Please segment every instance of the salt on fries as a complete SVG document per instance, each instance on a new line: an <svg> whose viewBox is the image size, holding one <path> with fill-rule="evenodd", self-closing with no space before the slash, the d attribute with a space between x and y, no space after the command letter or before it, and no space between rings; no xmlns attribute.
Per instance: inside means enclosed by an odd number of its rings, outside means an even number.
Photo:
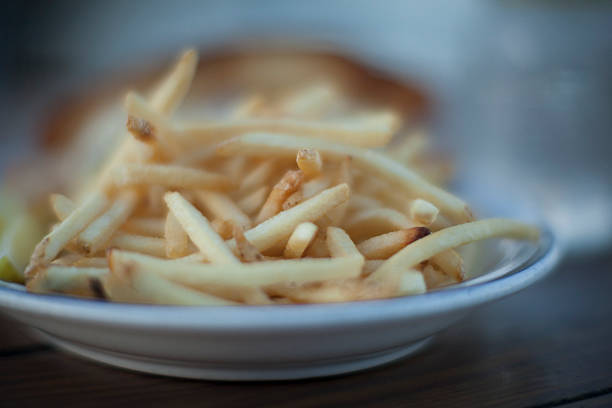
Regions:
<svg viewBox="0 0 612 408"><path fill-rule="evenodd" d="M352 301L418 294L466 279L466 264L455 248L479 240L495 237L536 240L539 234L535 228L509 220L493 219L475 221L465 202L428 181L429 174L416 167L428 142L421 130L393 147L381 149L401 127L401 118L391 109L365 111L351 104L341 90L330 83L314 83L280 96L262 92L244 96L223 116L200 123L184 123L172 117L188 92L197 66L197 53L188 50L147 99L132 91L127 94L124 105L128 115L125 138L100 171L97 179L74 201L60 194L51 195L51 206L59 221L35 249L26 273L28 290L40 293L62 293L125 302L182 305L253 305Z"/></svg>

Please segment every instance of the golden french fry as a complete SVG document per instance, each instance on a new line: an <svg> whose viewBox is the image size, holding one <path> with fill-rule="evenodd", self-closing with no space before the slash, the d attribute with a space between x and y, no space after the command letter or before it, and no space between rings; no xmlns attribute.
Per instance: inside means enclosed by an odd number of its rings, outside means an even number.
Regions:
<svg viewBox="0 0 612 408"><path fill-rule="evenodd" d="M391 232L384 234L375 236L360 243L357 247L362 254L368 259L387 259L399 250L417 240L429 234L430 232L426 227L413 227L412 228Z"/></svg>
<svg viewBox="0 0 612 408"><path fill-rule="evenodd" d="M110 257L111 261L111 271L104 283L104 287L109 299L122 302L193 306L216 306L235 305L236 302L224 299L177 284L158 274L152 273L139 267L136 263L132 269L129 265L114 263L112 255L119 251L113 250ZM173 268L172 263L177 261L172 260L167 267Z"/></svg>
<svg viewBox="0 0 612 408"><path fill-rule="evenodd" d="M299 149L307 147L312 149L316 149L327 158L341 158L347 156L351 156L355 164L381 177L389 180L404 189L408 195L412 197L419 196L431 202L435 205L454 222L465 222L473 219L471 212L465 202L425 180L418 174L396 162L387 158L384 154L378 152L345 145L324 140L279 134L257 133L247 133L220 144L217 149L217 153L221 155L239 154L253 156L278 156L282 157L293 156Z"/></svg>
<svg viewBox="0 0 612 408"><path fill-rule="evenodd" d="M234 119L243 119L251 117L256 116L258 112L262 109L265 103L265 100L263 96L259 94L255 94L253 95L249 95L244 98L238 102L231 112L230 117Z"/></svg>
<svg viewBox="0 0 612 408"><path fill-rule="evenodd" d="M297 225L303 222L314 222L331 209L348 200L350 193L349 187L345 183L326 190L288 210L282 212L267 220L253 228L245 232L246 237L261 253L280 241L288 238L291 234ZM228 241L229 248L235 248L235 241Z"/></svg>
<svg viewBox="0 0 612 408"><path fill-rule="evenodd" d="M341 161L337 178L337 184L344 183L352 187L352 178L350 165L351 161L350 157L346 157ZM330 211L327 216L329 217L331 225L337 226L342 224L347 212L348 208L348 202L345 202L337 207Z"/></svg>
<svg viewBox="0 0 612 408"><path fill-rule="evenodd" d="M275 164L272 160L264 161L254 168L250 173L245 176L240 185L239 190L243 192L249 192L256 188L260 188L260 186L266 183L273 173L275 169Z"/></svg>
<svg viewBox="0 0 612 408"><path fill-rule="evenodd" d="M233 237L233 233L234 223L229 220L223 220L218 218L211 221L211 225L214 230L224 239L230 239Z"/></svg>
<svg viewBox="0 0 612 408"><path fill-rule="evenodd" d="M310 139L323 140L328 140L349 145L367 147L377 147L386 145L398 128L400 124L397 116L390 112L379 112L354 117L323 121L304 120L288 118L249 118L241 120L211 122L188 124L173 130L172 137L180 143L187 146L216 143L235 136L251 132L264 132L297 135Z"/></svg>
<svg viewBox="0 0 612 408"><path fill-rule="evenodd" d="M164 234L166 245L166 258L179 258L187 255L189 250L189 238L182 226L171 211L169 211L166 218L164 229Z"/></svg>
<svg viewBox="0 0 612 408"><path fill-rule="evenodd" d="M77 239L77 245L86 253L90 255L97 253L104 246L119 227L124 224L134 209L138 201L138 194L134 191L129 190L120 194L105 212L95 220L84 230L79 235Z"/></svg>
<svg viewBox="0 0 612 408"><path fill-rule="evenodd" d="M350 278L348 279L338 279L295 285L280 284L272 285L266 288L267 292L274 296L282 296L289 299L295 303L331 303L373 299L386 298L396 296L397 291L396 287L390 284L373 281L369 281L358 278Z"/></svg>
<svg viewBox="0 0 612 408"><path fill-rule="evenodd" d="M374 279L383 278L395 268L400 267L408 268L428 259L435 255L450 249L472 242L490 238L499 237L521 239L538 240L539 232L537 228L519 222L502 219L487 219L454 226L433 233L402 249L390 258L376 271L367 279Z"/></svg>
<svg viewBox="0 0 612 408"><path fill-rule="evenodd" d="M77 236L96 217L101 213L108 204L108 199L104 194L96 193L91 195L82 205L78 207L54 229L42 239L35 249L25 273L26 278L31 278L39 266L47 265L55 258L68 242Z"/></svg>
<svg viewBox="0 0 612 408"><path fill-rule="evenodd" d="M303 172L305 179L310 179L318 177L321 173L322 169L322 160L320 155L318 151L311 149L306 148L298 150L296 161L298 168Z"/></svg>
<svg viewBox="0 0 612 408"><path fill-rule="evenodd" d="M413 269L407 269L403 268L399 273L399 281L396 296L400 296L420 294L424 293L428 290L422 273L420 271Z"/></svg>
<svg viewBox="0 0 612 408"><path fill-rule="evenodd" d="M151 96L150 100L152 109L169 117L178 107L182 102L190 88L196 70L198 59L197 51L193 49L189 49L182 54L173 68L167 76L155 90Z"/></svg>
<svg viewBox="0 0 612 408"><path fill-rule="evenodd" d="M238 207L245 213L250 215L255 213L259 211L268 196L269 186L261 186L261 187L248 194L241 199L237 203Z"/></svg>
<svg viewBox="0 0 612 408"><path fill-rule="evenodd" d="M244 229L247 229L251 227L251 219L235 204L231 198L224 194L210 191L198 191L196 194L196 198L199 204L204 207L215 217L222 220L230 221L235 225L237 225Z"/></svg>
<svg viewBox="0 0 612 408"><path fill-rule="evenodd" d="M283 256L286 258L300 258L317 233L318 227L314 224L310 222L305 222L298 225L290 236L284 251Z"/></svg>
<svg viewBox="0 0 612 408"><path fill-rule="evenodd" d="M361 211L354 214L344 222L344 226L348 233L358 241L362 239L401 229L407 229L417 226L408 217L396 210L388 208L376 208L374 209Z"/></svg>
<svg viewBox="0 0 612 408"><path fill-rule="evenodd" d="M92 280L99 280L109 273L109 268L80 267L55 265L51 265L41 270L36 276L28 281L27 286L28 290L37 293L64 293L82 296L97 297L105 297L96 292L98 288L96 283L92 284Z"/></svg>
<svg viewBox="0 0 612 408"><path fill-rule="evenodd" d="M451 249L446 251L438 253L430 258L429 262L442 272L449 276L454 280L459 282L463 280L465 277L463 262L462 258L457 251Z"/></svg>
<svg viewBox="0 0 612 408"><path fill-rule="evenodd" d="M295 117L301 117L314 118L332 110L339 101L340 97L336 88L331 83L320 83L311 85L287 96L282 102L282 112L287 115Z"/></svg>
<svg viewBox="0 0 612 408"><path fill-rule="evenodd" d="M146 235L154 237L164 237L165 220L160 217L139 217L130 219L121 227L124 231L135 234Z"/></svg>
<svg viewBox="0 0 612 408"><path fill-rule="evenodd" d="M322 176L317 178L310 180L302 184L301 193L302 191L302 200L308 199L314 196L324 190L329 188L331 185L331 179Z"/></svg>
<svg viewBox="0 0 612 408"><path fill-rule="evenodd" d="M236 247L238 254L240 258L243 262L258 262L264 260L264 256L248 241L244 235L244 230L239 226L234 224L233 231L233 236L236 243Z"/></svg>
<svg viewBox="0 0 612 408"><path fill-rule="evenodd" d="M95 268L108 268L108 260L104 257L80 257L80 259L74 261L72 266L78 267Z"/></svg>
<svg viewBox="0 0 612 408"><path fill-rule="evenodd" d="M303 193L301 189L299 189L292 194L283 202L282 206L282 210L284 211L289 209L293 207L303 201L304 197L303 198Z"/></svg>
<svg viewBox="0 0 612 408"><path fill-rule="evenodd" d="M281 179L272 189L256 218L255 223L259 224L277 214L282 208L283 202L301 186L304 176L301 170L296 171L287 171Z"/></svg>
<svg viewBox="0 0 612 408"><path fill-rule="evenodd" d="M347 233L340 228L334 227L327 227L326 243L332 257L355 257L359 258L363 261L364 258Z"/></svg>
<svg viewBox="0 0 612 408"><path fill-rule="evenodd" d="M432 265L428 263L423 269L422 273L428 290L434 289L446 286L457 283L458 281L445 273L440 271Z"/></svg>
<svg viewBox="0 0 612 408"><path fill-rule="evenodd" d="M62 221L70 215L74 211L75 207L74 203L67 197L61 194L51 194L50 198L51 206L58 220Z"/></svg>
<svg viewBox="0 0 612 408"><path fill-rule="evenodd" d="M115 181L118 186L123 186L149 184L159 185L171 188L217 189L220 190L231 189L233 184L228 177L218 174L197 169L177 166L173 165L151 164L127 164L117 168L114 173Z"/></svg>
<svg viewBox="0 0 612 408"><path fill-rule="evenodd" d="M366 277L368 276L381 266L384 261L385 260L381 260L378 259L374 260L365 260L362 272L362 277Z"/></svg>
<svg viewBox="0 0 612 408"><path fill-rule="evenodd" d="M427 226L434 223L439 213L439 211L437 207L425 200L421 199L415 199L410 203L409 208L409 212L410 216L414 221L422 224Z"/></svg>
<svg viewBox="0 0 612 408"><path fill-rule="evenodd" d="M383 207L383 204L378 200L372 197L371 197L356 193L353 193L348 203L348 211L351 212L367 210Z"/></svg>
<svg viewBox="0 0 612 408"><path fill-rule="evenodd" d="M429 145L429 140L424 129L416 129L411 132L411 134L407 135L398 146L389 145L387 148L387 153L395 160L403 164L408 164L412 162L426 151Z"/></svg>
<svg viewBox="0 0 612 408"><path fill-rule="evenodd" d="M208 221L196 208L177 192L165 194L164 199L169 209L174 215L192 241L211 263L229 264L239 263L239 261L216 231L212 227Z"/></svg>
<svg viewBox="0 0 612 408"><path fill-rule="evenodd" d="M113 272L121 270L127 273L145 272L158 275L177 283L192 287L203 287L216 284L222 285L259 287L284 282L300 283L330 279L356 277L360 275L363 261L356 257L346 257L330 259L301 259L266 261L250 263L222 264L200 264L192 262L182 262L175 260L164 260L140 254L116 250L112 250L109 256L110 267Z"/></svg>
<svg viewBox="0 0 612 408"><path fill-rule="evenodd" d="M112 237L109 243L109 248L116 248L124 250L137 252L154 256L161 258L165 257L166 253L166 243L164 239L160 238L124 233L118 233L113 237Z"/></svg>
<svg viewBox="0 0 612 408"><path fill-rule="evenodd" d="M245 263L252 262L257 262L274 258L262 254L259 250L248 241L244 235L244 231L238 226L233 226L234 231L233 236L234 240L236 243L236 247L235 251L241 261Z"/></svg>
<svg viewBox="0 0 612 408"><path fill-rule="evenodd" d="M155 90L150 99L152 109L164 115L169 116L176 110L181 103L191 83L197 64L197 52L188 49L181 57L169 73ZM114 153L110 155L99 174L92 191L106 190L113 185L113 172L116 167L129 161L146 162L154 155L154 149L146 144L134 139L127 132L126 136Z"/></svg>

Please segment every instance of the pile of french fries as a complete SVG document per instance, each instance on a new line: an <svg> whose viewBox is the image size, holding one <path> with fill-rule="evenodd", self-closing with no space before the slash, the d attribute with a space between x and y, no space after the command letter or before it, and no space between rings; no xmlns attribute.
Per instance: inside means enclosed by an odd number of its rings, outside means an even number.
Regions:
<svg viewBox="0 0 612 408"><path fill-rule="evenodd" d="M465 280L464 262L455 248L484 238L501 237L537 240L536 228L509 220L493 219L475 221L465 202L429 181L407 164L419 155L423 139L415 135L386 147L402 125L402 119L391 110L346 111L343 95L327 83L307 86L270 99L263 94L248 94L219 119L187 124L172 118L187 93L197 67L197 54L191 50L184 53L172 69L147 98L130 91L124 100L128 118L124 140L87 189L73 199L57 194L51 195L51 206L59 221L36 247L25 273L27 289L39 293L58 293L106 299L110 301L178 305L252 305L339 302L413 295Z"/></svg>

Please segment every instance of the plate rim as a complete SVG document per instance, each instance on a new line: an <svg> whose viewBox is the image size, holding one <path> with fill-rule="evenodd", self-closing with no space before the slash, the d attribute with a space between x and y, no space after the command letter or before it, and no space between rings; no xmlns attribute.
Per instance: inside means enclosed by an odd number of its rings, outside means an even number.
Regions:
<svg viewBox="0 0 612 408"><path fill-rule="evenodd" d="M549 275L560 260L561 253L558 243L549 227L540 227L541 235L534 253L517 267L501 277L472 285L453 287L418 295L395 298L337 303L296 305L182 306L115 303L98 300L65 296L33 294L0 284L0 312L7 312L12 315L26 314L52 317L87 324L155 330L170 330L187 331L200 330L224 332L231 331L278 330L314 328L368 324L383 324L456 311L474 307L505 297L526 288Z"/></svg>

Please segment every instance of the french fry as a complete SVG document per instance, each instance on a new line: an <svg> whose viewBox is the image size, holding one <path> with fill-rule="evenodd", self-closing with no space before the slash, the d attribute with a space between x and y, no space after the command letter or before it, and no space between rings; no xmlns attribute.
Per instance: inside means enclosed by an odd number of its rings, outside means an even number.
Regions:
<svg viewBox="0 0 612 408"><path fill-rule="evenodd" d="M78 267L95 268L108 268L108 260L104 257L81 257L81 258L73 262L72 266Z"/></svg>
<svg viewBox="0 0 612 408"><path fill-rule="evenodd" d="M439 213L439 211L437 207L425 200L419 199L415 199L410 203L409 208L409 212L410 216L414 221L422 224L426 226L430 225L434 223Z"/></svg>
<svg viewBox="0 0 612 408"><path fill-rule="evenodd" d="M266 261L243 264L199 264L191 262L180 262L176 260L164 260L144 255L122 251L112 250L109 256L109 262L112 272L119 271L136 273L141 271L158 275L177 283L191 287L204 287L215 284L233 286L242 286L259 287L284 282L292 282L296 284L321 280L357 277L361 271L362 261L356 257L346 257L330 259L301 259Z"/></svg>
<svg viewBox="0 0 612 408"><path fill-rule="evenodd" d="M392 285L375 281L369 281L357 278L351 278L347 279L339 279L308 283L301 285L294 285L278 284L265 288L272 296L283 296L295 303L332 303L385 298L391 297L396 295L397 289Z"/></svg>
<svg viewBox="0 0 612 408"><path fill-rule="evenodd" d="M361 211L356 213L345 221L344 226L349 233L358 241L362 239L401 229L407 229L417 226L408 217L396 210L388 208L376 208L374 209Z"/></svg>
<svg viewBox="0 0 612 408"><path fill-rule="evenodd" d="M300 187L304 177L303 172L299 170L297 171L287 171L278 183L276 183L262 207L255 220L255 224L259 224L277 214L282 208L283 202Z"/></svg>
<svg viewBox="0 0 612 408"><path fill-rule="evenodd" d="M183 53L172 70L155 90L150 98L152 109L169 117L178 107L182 102L190 88L196 70L198 59L197 51L190 49Z"/></svg>
<svg viewBox="0 0 612 408"><path fill-rule="evenodd" d="M454 226L435 232L402 249L386 261L381 267L368 277L368 279L376 279L383 278L397 267L410 267L428 259L435 255L450 249L469 243L489 238L500 237L519 239L537 240L540 232L534 227L518 222L502 219L485 219Z"/></svg>
<svg viewBox="0 0 612 408"><path fill-rule="evenodd" d="M395 231L372 237L360 243L357 247L360 252L364 255L366 259L387 259L399 250L417 240L429 234L430 232L426 227L414 227L412 228Z"/></svg>
<svg viewBox="0 0 612 408"><path fill-rule="evenodd" d="M104 246L114 233L128 218L132 212L138 201L138 194L134 191L129 190L120 194L105 212L95 220L83 231L79 235L77 239L77 245L86 253L90 255L97 253Z"/></svg>
<svg viewBox="0 0 612 408"><path fill-rule="evenodd" d="M440 271L431 264L428 263L423 269L422 273L428 290L439 288L453 284L459 282L450 276L445 273Z"/></svg>
<svg viewBox="0 0 612 408"><path fill-rule="evenodd" d="M348 200L350 193L349 187L344 183L326 190L288 210L282 212L267 220L253 228L245 232L246 237L258 250L262 252L271 247L278 242L289 237L297 225L303 222L314 222L331 209ZM230 248L235 248L235 241L227 241Z"/></svg>
<svg viewBox="0 0 612 408"><path fill-rule="evenodd" d="M238 207L245 213L250 215L255 213L259 211L268 196L269 186L262 186L245 196L237 202Z"/></svg>
<svg viewBox="0 0 612 408"><path fill-rule="evenodd" d="M303 196L303 191L300 189L291 194L283 203L282 206L282 210L284 211L289 209L293 207L303 201L304 197Z"/></svg>
<svg viewBox="0 0 612 408"><path fill-rule="evenodd" d="M312 242L308 247L304 255L305 257L312 258L326 258L330 257L330 253L328 247L326 243L326 233L325 228L319 227L319 230Z"/></svg>
<svg viewBox="0 0 612 408"><path fill-rule="evenodd" d="M239 261L231 251L220 236L216 232L205 217L190 203L178 193L174 192L165 194L164 199L169 209L174 215L192 241L211 263L230 264L239 263Z"/></svg>
<svg viewBox="0 0 612 408"><path fill-rule="evenodd" d="M96 193L89 196L83 204L83 205L77 208L55 228L48 234L43 239L35 248L28 266L25 273L26 278L31 278L38 267L49 264L59 253L69 241L76 237L91 221L101 213L108 204L108 199L104 194Z"/></svg>
<svg viewBox="0 0 612 408"><path fill-rule="evenodd" d="M259 94L255 94L247 96L238 102L231 112L230 117L234 119L243 119L251 117L256 115L263 107L265 103L265 100L263 96Z"/></svg>
<svg viewBox="0 0 612 408"><path fill-rule="evenodd" d="M164 229L164 234L166 245L166 249L165 253L167 258L179 258L187 255L189 248L189 238L182 226L171 211L169 211L166 218Z"/></svg>
<svg viewBox="0 0 612 408"><path fill-rule="evenodd" d="M135 217L130 219L122 226L122 230L130 233L150 236L155 237L164 237L164 230L165 220L160 217Z"/></svg>
<svg viewBox="0 0 612 408"><path fill-rule="evenodd" d="M236 248L241 261L246 262L258 262L264 260L264 256L248 241L244 235L243 229L239 225L234 225L233 229L233 233L234 239L236 243Z"/></svg>
<svg viewBox="0 0 612 408"><path fill-rule="evenodd" d="M112 237L109 243L109 248L116 248L124 250L137 252L150 255L161 258L165 257L166 253L166 243L164 239L160 238L124 233L118 233L113 237Z"/></svg>
<svg viewBox="0 0 612 408"><path fill-rule="evenodd" d="M301 193L302 191L302 200L308 199L316 195L322 191L329 188L331 185L331 181L326 177L319 177L308 181L302 184Z"/></svg>
<svg viewBox="0 0 612 408"><path fill-rule="evenodd" d="M81 189L74 202L60 194L50 196L51 206L59 221L36 247L25 272L28 290L35 292L79 295L127 302L178 305L256 305L341 302L415 295L468 279L469 268L478 271L478 265L468 262L474 241L494 237L537 240L538 229L504 219L475 220L464 201L436 186L449 178L450 161L429 152L428 139L422 129L408 130L409 137L391 139L401 126L401 117L391 109L361 110L369 101L349 101L332 82L292 84L294 92L283 92L278 70L265 71L271 86L254 95L245 95L233 106L226 106L226 94L214 87L207 90L223 99L220 105L209 99L201 106L188 107L185 116L198 114L205 120L191 124L171 117L188 93L196 68L198 55L192 49L184 53L148 99L129 91L123 104L128 118L123 140L95 177Z"/></svg>
<svg viewBox="0 0 612 408"><path fill-rule="evenodd" d="M153 110L165 115L170 116L180 105L191 83L197 64L197 53L191 49L183 54L170 72L155 90L150 99ZM154 151L151 146L134 139L126 131L126 137L116 150L107 160L94 184L93 191L104 191L113 186L113 172L116 167L130 161L147 162L153 155Z"/></svg>
<svg viewBox="0 0 612 408"><path fill-rule="evenodd" d="M228 177L218 174L196 169L171 165L151 164L127 164L116 168L114 175L117 186L124 186L148 184L153 184L171 188L217 189L220 190L232 188L232 182Z"/></svg>
<svg viewBox="0 0 612 408"><path fill-rule="evenodd" d="M427 287L423 275L420 271L413 269L404 269L399 272L399 281L396 296L401 296L421 294L427 292Z"/></svg>
<svg viewBox="0 0 612 408"><path fill-rule="evenodd" d="M319 83L307 87L289 95L282 102L282 112L287 115L295 117L300 117L313 118L319 116L324 112L332 110L337 103L339 98L337 89L329 83Z"/></svg>
<svg viewBox="0 0 612 408"><path fill-rule="evenodd" d="M136 264L132 267L114 262L112 255L119 251L113 250L111 254L111 272L104 283L105 290L110 300L132 303L145 303L190 306L220 306L235 305L236 302L224 299L177 284L164 277L141 268ZM164 261L170 263L167 267L172 267L174 261Z"/></svg>
<svg viewBox="0 0 612 408"><path fill-rule="evenodd" d="M177 157L180 152L180 148L172 138L169 128L170 125L162 115L156 112L147 104L146 100L134 92L129 92L125 99L124 105L128 115L126 126L129 133L135 138L141 142L149 144L158 143L159 147L158 152L163 152L163 156Z"/></svg>
<svg viewBox="0 0 612 408"><path fill-rule="evenodd" d="M381 266L384 261L384 260L377 259L375 260L365 260L362 272L362 277L366 277L368 276Z"/></svg>
<svg viewBox="0 0 612 408"><path fill-rule="evenodd" d="M286 258L300 258L317 233L318 227L314 224L310 222L305 222L298 225L290 236L284 251L283 256Z"/></svg>
<svg viewBox="0 0 612 408"><path fill-rule="evenodd" d="M413 162L418 157L423 154L429 145L428 139L424 129L417 129L405 136L399 146L395 146L389 145L386 152L395 160L405 165Z"/></svg>
<svg viewBox="0 0 612 408"><path fill-rule="evenodd" d="M215 146L207 146L201 146L197 148L192 149L182 154L174 159L173 164L186 167L191 167L205 163L212 159L216 157L216 150Z"/></svg>
<svg viewBox="0 0 612 408"><path fill-rule="evenodd" d="M249 192L258 187L266 183L271 176L275 169L275 163L269 159L268 161L264 161L257 166L250 173L245 176L240 185L239 190L243 192Z"/></svg>
<svg viewBox="0 0 612 408"><path fill-rule="evenodd" d="M237 225L244 229L247 229L251 227L251 219L235 204L231 198L224 194L210 191L197 191L196 196L197 202L218 219L230 221L235 225Z"/></svg>
<svg viewBox="0 0 612 408"><path fill-rule="evenodd" d="M378 200L374 198L360 194L354 192L351 197L348 203L348 211L351 212L366 210L369 210L377 208L383 207L383 204Z"/></svg>
<svg viewBox="0 0 612 408"><path fill-rule="evenodd" d="M350 165L351 160L350 157L346 157L341 161L337 178L337 184L344 183L352 187L352 179ZM331 224L335 226L341 225L346 215L348 208L348 201L331 210L328 214Z"/></svg>
<svg viewBox="0 0 612 408"><path fill-rule="evenodd" d="M234 223L230 220L223 220L218 218L211 221L211 225L214 230L224 239L229 239L233 237L233 233Z"/></svg>
<svg viewBox="0 0 612 408"><path fill-rule="evenodd" d="M317 121L286 118L252 118L240 120L187 124L172 131L172 138L185 146L217 143L235 136L252 132L265 132L296 135L319 140L328 140L349 145L365 147L378 147L386 145L398 128L400 124L396 115L389 112L380 112L349 118L325 121Z"/></svg>
<svg viewBox="0 0 612 408"><path fill-rule="evenodd" d="M100 279L110 272L107 268L81 267L53 265L50 265L42 270L32 279L28 281L27 286L28 290L37 293L64 293L82 296L96 297L95 289L92 292L92 285L91 281Z"/></svg>
<svg viewBox="0 0 612 408"><path fill-rule="evenodd" d="M58 220L62 221L70 215L74 211L75 207L74 203L67 197L61 194L52 194L50 197L51 206Z"/></svg>
<svg viewBox="0 0 612 408"><path fill-rule="evenodd" d="M163 197L167 190L166 188L160 185L152 185L148 187L146 202L147 200L146 212L150 215L162 217L165 211L165 206L163 202Z"/></svg>
<svg viewBox="0 0 612 408"><path fill-rule="evenodd" d="M364 258L347 233L340 228L334 227L327 227L326 242L331 256L335 258L340 257L357 257L363 264Z"/></svg>
<svg viewBox="0 0 612 408"><path fill-rule="evenodd" d="M355 164L381 177L392 181L405 190L406 194L413 197L419 196L429 201L435 205L454 222L465 222L474 219L466 203L453 195L428 182L411 170L392 160L388 160L384 154L371 150L367 150L319 139L308 138L278 134L256 133L247 133L220 144L217 149L217 153L221 155L241 154L252 156L276 156L285 157L294 155L300 149L306 147L317 150L326 157L337 158L351 156Z"/></svg>
<svg viewBox="0 0 612 408"><path fill-rule="evenodd" d="M429 262L442 272L453 279L455 281L459 282L464 280L465 276L463 262L462 258L457 251L451 249L438 253L430 258Z"/></svg>
<svg viewBox="0 0 612 408"><path fill-rule="evenodd" d="M306 148L298 150L296 161L298 168L303 172L305 179L310 179L318 177L321 173L322 169L322 160L320 155L318 151L311 149Z"/></svg>

